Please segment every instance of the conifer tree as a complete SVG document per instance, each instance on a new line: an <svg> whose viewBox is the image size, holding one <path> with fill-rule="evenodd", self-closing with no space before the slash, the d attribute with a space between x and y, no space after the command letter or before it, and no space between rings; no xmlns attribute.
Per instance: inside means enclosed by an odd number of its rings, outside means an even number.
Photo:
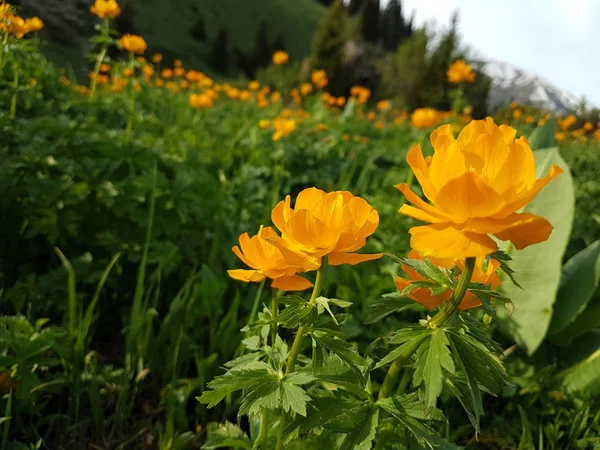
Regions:
<svg viewBox="0 0 600 450"><path fill-rule="evenodd" d="M227 73L229 66L228 43L228 31L224 28L220 28L215 39L214 39L208 60L209 63L214 70L220 73Z"/></svg>
<svg viewBox="0 0 600 450"><path fill-rule="evenodd" d="M329 82L328 90L336 95L341 95L345 89L343 77L343 70L344 48L347 36L346 24L347 22L347 15L342 0L336 0L328 9L326 16L320 25L315 34L312 47L311 64L313 69L325 69Z"/></svg>
<svg viewBox="0 0 600 450"><path fill-rule="evenodd" d="M375 44L380 40L380 0L365 0L361 10L360 27L361 34L365 41Z"/></svg>

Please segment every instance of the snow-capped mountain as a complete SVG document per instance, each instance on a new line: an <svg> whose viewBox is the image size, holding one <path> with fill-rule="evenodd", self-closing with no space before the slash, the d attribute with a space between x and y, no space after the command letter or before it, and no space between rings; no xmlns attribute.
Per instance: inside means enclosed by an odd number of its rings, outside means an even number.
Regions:
<svg viewBox="0 0 600 450"><path fill-rule="evenodd" d="M484 64L481 70L493 80L489 96L489 105L491 110L501 106L508 105L512 100L520 104L527 104L536 106L552 112L563 113L568 109L577 109L580 100L569 91L559 89L546 80L535 74L524 70L504 61L490 60Z"/></svg>

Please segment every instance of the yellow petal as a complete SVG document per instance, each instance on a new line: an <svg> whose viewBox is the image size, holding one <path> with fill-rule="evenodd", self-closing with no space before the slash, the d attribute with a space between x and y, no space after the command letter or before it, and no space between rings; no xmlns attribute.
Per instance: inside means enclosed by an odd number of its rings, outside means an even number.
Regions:
<svg viewBox="0 0 600 450"><path fill-rule="evenodd" d="M553 227L548 220L542 217L533 215L526 220L517 222L512 226L501 232L495 234L496 237L502 240L508 240L512 242L518 250L522 249L532 244L539 243L547 240L552 232Z"/></svg>
<svg viewBox="0 0 600 450"><path fill-rule="evenodd" d="M425 195L428 199L433 200L437 192L435 188L429 180L429 168L422 154L421 146L418 144L411 148L408 153L406 159L409 165L413 171L417 180L421 186ZM432 133L432 142L433 140L433 135L437 130Z"/></svg>
<svg viewBox="0 0 600 450"><path fill-rule="evenodd" d="M266 277L265 275L261 274L256 270L234 269L236 270L229 270L227 271L230 277L241 281L248 282L259 282L265 279Z"/></svg>
<svg viewBox="0 0 600 450"><path fill-rule="evenodd" d="M314 187L312 187L303 190L297 195L294 207L295 210L304 209L312 209L315 205L326 193L323 191Z"/></svg>
<svg viewBox="0 0 600 450"><path fill-rule="evenodd" d="M406 204L401 206L399 212L402 214L415 219L426 222L431 223L436 223L445 222L445 221L426 212L422 210Z"/></svg>
<svg viewBox="0 0 600 450"><path fill-rule="evenodd" d="M535 181L533 187L516 200L507 204L504 210L516 211L520 209L530 202L544 186L548 184L551 180L563 173L563 171L560 167L555 164L553 164L544 178Z"/></svg>
<svg viewBox="0 0 600 450"><path fill-rule="evenodd" d="M328 263L331 265L336 266L344 264L354 265L358 264L362 262L374 260L381 258L383 255L383 253L371 254L343 253L345 252L334 252L328 255Z"/></svg>
<svg viewBox="0 0 600 450"><path fill-rule="evenodd" d="M297 275L290 276L286 276L275 279L270 287L284 291L300 291L305 290L313 286L313 283L308 280L307 279Z"/></svg>
<svg viewBox="0 0 600 450"><path fill-rule="evenodd" d="M469 232L461 231L448 224L434 224L432 225L414 227L409 230L411 237L411 247L416 250L422 255L427 257L430 256L438 258L459 258L485 256L497 251L497 246L495 242L485 234L480 234Z"/></svg>
<svg viewBox="0 0 600 450"><path fill-rule="evenodd" d="M402 183L394 186L403 193L408 201L426 213L432 216L436 217L441 220L447 221L451 221L451 216L445 214L441 211L433 206L427 203L414 193L408 185L404 183Z"/></svg>

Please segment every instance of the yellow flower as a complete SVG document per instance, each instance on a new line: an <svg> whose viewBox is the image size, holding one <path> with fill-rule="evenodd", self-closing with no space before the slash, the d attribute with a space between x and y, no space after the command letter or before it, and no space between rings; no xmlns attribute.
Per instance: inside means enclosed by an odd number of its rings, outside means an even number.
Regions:
<svg viewBox="0 0 600 450"><path fill-rule="evenodd" d="M475 79L475 73L470 65L463 60L458 60L451 64L447 72L448 81L454 84L458 84L463 82L467 82L472 83Z"/></svg>
<svg viewBox="0 0 600 450"><path fill-rule="evenodd" d="M470 282L486 284L490 286L492 290L498 288L501 284L500 279L496 272L500 265L498 261L489 259L486 269L483 268L485 257L478 257L472 277ZM430 289L426 287L413 289L408 296L415 301L429 310L435 309L443 302L447 301L450 297L452 293L451 288L438 295L433 295ZM416 271L407 266L403 265L402 269L407 275L409 279L401 277L395 277L394 281L397 288L401 291L411 284L410 281L428 281ZM464 259L456 259L429 258L432 263L436 266L451 270L454 266L458 266L459 274L464 268ZM481 301L472 293L468 291L465 295L460 305L460 310L467 310L481 305ZM416 250L410 250L408 257L411 259L423 260L423 258Z"/></svg>
<svg viewBox="0 0 600 450"><path fill-rule="evenodd" d="M160 53L157 53L153 54L151 59L153 63L158 64L163 61L163 55Z"/></svg>
<svg viewBox="0 0 600 450"><path fill-rule="evenodd" d="M522 115L522 113L521 109L515 109L513 112L513 118L516 119L520 119Z"/></svg>
<svg viewBox="0 0 600 450"><path fill-rule="evenodd" d="M600 128L599 128L595 130L593 136L594 134L594 139L600 141Z"/></svg>
<svg viewBox="0 0 600 450"><path fill-rule="evenodd" d="M380 130L384 128L385 126L384 122L382 121L377 121L375 124L375 128Z"/></svg>
<svg viewBox="0 0 600 450"><path fill-rule="evenodd" d="M197 109L205 109L213 107L213 99L209 96L205 94L190 94L189 99L189 104L192 108Z"/></svg>
<svg viewBox="0 0 600 450"><path fill-rule="evenodd" d="M175 68L173 72L175 76L179 77L183 77L185 74L185 69L182 67L175 67Z"/></svg>
<svg viewBox="0 0 600 450"><path fill-rule="evenodd" d="M20 39L29 32L28 28L24 19L18 16L14 15L9 15L8 18L9 21L8 32L14 36L18 39Z"/></svg>
<svg viewBox="0 0 600 450"><path fill-rule="evenodd" d="M26 29L27 27L28 32L35 32L41 30L44 26L44 24L42 20L38 17L34 17L26 19L25 23Z"/></svg>
<svg viewBox="0 0 600 450"><path fill-rule="evenodd" d="M307 95L311 93L313 89L312 84L310 83L302 83L300 87L300 91L302 94L303 95Z"/></svg>
<svg viewBox="0 0 600 450"><path fill-rule="evenodd" d="M100 73L105 73L110 71L110 65L105 63L101 64L99 69Z"/></svg>
<svg viewBox="0 0 600 450"><path fill-rule="evenodd" d="M565 132L557 132L554 137L557 142L562 142L564 139L565 141L566 136Z"/></svg>
<svg viewBox="0 0 600 450"><path fill-rule="evenodd" d="M181 80L179 84L182 89L187 89L190 85L189 81L185 80Z"/></svg>
<svg viewBox="0 0 600 450"><path fill-rule="evenodd" d="M594 125L590 122L589 121L584 123L583 128L586 131L590 131L594 129Z"/></svg>
<svg viewBox="0 0 600 450"><path fill-rule="evenodd" d="M526 115L525 122L528 124L532 124L535 120L535 118L533 116L529 115L527 117Z"/></svg>
<svg viewBox="0 0 600 450"><path fill-rule="evenodd" d="M412 113L411 118L411 123L413 127L420 128L429 128L433 127L438 124L441 120L440 115L437 110L430 108L418 108Z"/></svg>
<svg viewBox="0 0 600 450"><path fill-rule="evenodd" d="M173 64L175 68L181 68L182 66L182 61L179 59L175 59Z"/></svg>
<svg viewBox="0 0 600 450"><path fill-rule="evenodd" d="M165 83L163 79L159 78L157 80L156 78L155 85L158 87L163 87Z"/></svg>
<svg viewBox="0 0 600 450"><path fill-rule="evenodd" d="M120 8L118 4L115 0L95 0L95 3L90 7L90 11L94 14L100 18L106 18L113 19L119 16L121 12Z"/></svg>
<svg viewBox="0 0 600 450"><path fill-rule="evenodd" d="M434 152L432 157L424 158L419 144L408 151L407 160L431 205L415 194L406 183L396 186L414 206L402 205L400 213L431 224L410 229L411 247L423 255L441 258L458 258L484 256L497 251L497 245L488 235L492 235L501 240L509 240L519 249L547 240L553 228L546 219L532 214L516 212L528 204L543 187L563 171L554 164L544 178L536 180L535 162L532 150L524 138L515 139L516 129L506 126L497 126L490 117L486 120L473 121L462 130L456 140L452 134L450 125L444 125L431 133L431 142Z"/></svg>
<svg viewBox="0 0 600 450"><path fill-rule="evenodd" d="M273 104L277 103L279 102L281 98L281 94L278 92L273 92L271 95L270 99Z"/></svg>
<svg viewBox="0 0 600 450"><path fill-rule="evenodd" d="M275 52L274 52L272 56L272 60L274 64L278 65L282 65L287 64L289 60L289 56L286 52L279 50Z"/></svg>
<svg viewBox="0 0 600 450"><path fill-rule="evenodd" d="M262 109L262 108L266 108L269 104L269 103L265 96L259 94L257 98L257 106Z"/></svg>
<svg viewBox="0 0 600 450"><path fill-rule="evenodd" d="M271 123L270 120L266 119L261 119L260 121L259 119L258 125L260 129L265 129L269 127Z"/></svg>
<svg viewBox="0 0 600 450"><path fill-rule="evenodd" d="M293 119L277 118L273 120L273 125L275 132L272 137L272 141L277 141L284 137L285 137L292 133L296 128L296 121Z"/></svg>
<svg viewBox="0 0 600 450"><path fill-rule="evenodd" d="M385 111L391 108L391 102L388 100L382 100L377 103L377 109L381 111Z"/></svg>
<svg viewBox="0 0 600 450"><path fill-rule="evenodd" d="M169 68L166 68L161 71L161 78L166 79L168 79L172 77L173 75L173 70Z"/></svg>
<svg viewBox="0 0 600 450"><path fill-rule="evenodd" d="M517 102L513 101L512 101L509 106L510 106L511 109L516 109L518 106Z"/></svg>
<svg viewBox="0 0 600 450"><path fill-rule="evenodd" d="M355 98L357 103L359 104L363 104L367 102L369 98L371 93L369 89L362 86L352 86L350 90L351 97Z"/></svg>
<svg viewBox="0 0 600 450"><path fill-rule="evenodd" d="M134 70L131 68L124 68L122 72L123 76L128 77L132 77L134 74Z"/></svg>
<svg viewBox="0 0 600 450"><path fill-rule="evenodd" d="M241 90L239 93L239 100L245 102L251 99L252 97L252 95L250 91L246 90Z"/></svg>
<svg viewBox="0 0 600 450"><path fill-rule="evenodd" d="M288 263L305 266L311 264L321 265L321 257L328 256L330 265L353 264L380 258L383 254L360 254L354 253L365 245L367 237L374 233L379 223L378 212L362 198L356 197L347 191L337 191L328 193L313 187L301 191L297 196L294 208L292 209L290 196L276 205L272 212L271 218L273 223L281 232L283 236L273 238L272 242L280 249Z"/></svg>
<svg viewBox="0 0 600 450"><path fill-rule="evenodd" d="M119 41L121 45L126 51L138 54L142 54L146 51L147 47L145 40L141 37L137 35L130 34L126 34L121 37Z"/></svg>
<svg viewBox="0 0 600 450"><path fill-rule="evenodd" d="M143 78L147 81L151 79L154 74L154 70L153 66L149 64L145 64L142 68L143 76Z"/></svg>
<svg viewBox="0 0 600 450"><path fill-rule="evenodd" d="M226 92L227 96L232 99L236 99L239 98L240 91L236 88L232 88L231 86Z"/></svg>
<svg viewBox="0 0 600 450"><path fill-rule="evenodd" d="M345 105L346 101L345 97L341 96L336 98L336 105L339 107L343 107Z"/></svg>
<svg viewBox="0 0 600 450"><path fill-rule="evenodd" d="M564 118L558 118L556 121L559 128L563 131L564 131L568 130L571 126L575 124L577 120L575 116L572 114Z"/></svg>
<svg viewBox="0 0 600 450"><path fill-rule="evenodd" d="M286 291L298 291L307 289L313 285L310 281L295 273L316 270L315 264L302 265L296 266L290 265L279 249L267 240L278 236L271 227L261 227L257 235L250 237L247 232L239 236L239 247L235 246L231 249L239 259L253 270L242 269L228 270L228 274L235 279L246 282L260 282L268 278L273 280L271 287ZM301 257L293 259L298 261Z"/></svg>
<svg viewBox="0 0 600 450"><path fill-rule="evenodd" d="M250 81L248 84L248 89L252 91L256 91L260 88L260 84L259 82L254 80L255 81Z"/></svg>
<svg viewBox="0 0 600 450"><path fill-rule="evenodd" d="M325 71L323 70L314 70L311 75L311 79L312 83L320 89L321 89L325 88L328 84L328 79Z"/></svg>

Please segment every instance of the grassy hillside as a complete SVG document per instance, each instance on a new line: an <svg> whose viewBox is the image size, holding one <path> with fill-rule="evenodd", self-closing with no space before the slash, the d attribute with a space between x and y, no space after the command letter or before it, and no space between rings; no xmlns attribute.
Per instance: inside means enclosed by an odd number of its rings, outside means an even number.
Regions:
<svg viewBox="0 0 600 450"><path fill-rule="evenodd" d="M122 31L132 31L143 36L149 44L149 53L157 51L163 52L167 60L178 58L186 62L186 66L210 71L206 61L219 30L223 28L228 32L228 49L232 66L235 60L234 49L245 51L252 48L258 28L264 21L268 26L268 37L273 43L280 35L292 59L300 59L309 53L313 34L326 9L314 0L120 0L123 12L119 20ZM79 74L87 74L87 69L84 57L89 50L87 43L89 37L83 33L92 33L94 17L88 10L87 4L77 0L68 0L40 2L24 0L21 4L26 14L41 16L47 24L42 36L49 41L44 52L61 67L73 67ZM194 37L192 31L199 22L203 22L205 38Z"/></svg>
<svg viewBox="0 0 600 450"><path fill-rule="evenodd" d="M272 41L279 35L283 36L286 48L292 58L300 58L309 53L312 35L320 20L324 11L324 7L313 0L174 0L167 2L160 0L148 0L142 4L136 1L134 12L134 24L137 31L146 38L151 48L158 48L170 55L176 55L189 63L205 59L220 28L224 27L229 32L229 49L247 50L252 47L257 30L261 22L266 22L269 27L269 36ZM200 40L192 37L191 31L200 19L204 22L206 33L206 40Z"/></svg>

